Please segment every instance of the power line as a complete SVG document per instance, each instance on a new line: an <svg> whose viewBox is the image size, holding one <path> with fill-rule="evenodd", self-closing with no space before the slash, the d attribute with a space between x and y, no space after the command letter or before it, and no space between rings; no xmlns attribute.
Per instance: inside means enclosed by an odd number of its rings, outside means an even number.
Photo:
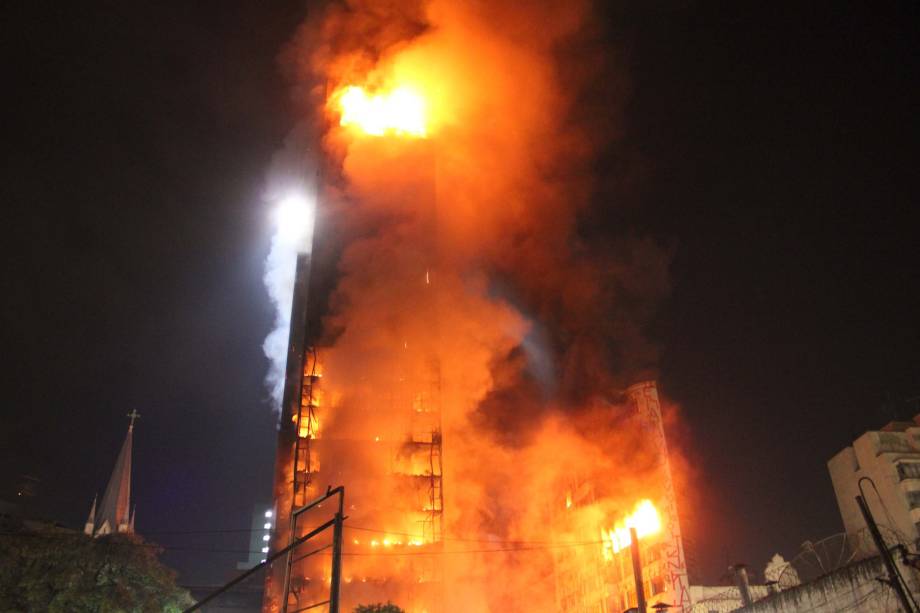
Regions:
<svg viewBox="0 0 920 613"><path fill-rule="evenodd" d="M105 545L116 546L138 547L158 549L166 551L193 551L215 553L252 554L259 553L263 553L260 551L231 549L219 549L204 547L171 546L154 543L139 543L112 541L106 541ZM69 534L46 534L23 532L0 532L0 537L32 537L52 539L58 536L76 536Z"/></svg>
<svg viewBox="0 0 920 613"><path fill-rule="evenodd" d="M201 530L173 531L145 531L144 535L185 535L208 534L241 533L262 532L265 528L251 528L249 529L223 529Z"/></svg>
<svg viewBox="0 0 920 613"><path fill-rule="evenodd" d="M587 543L536 546L524 547L500 548L478 549L450 550L442 550L403 552L342 552L346 556L368 557L377 556L383 557L444 555L459 554L474 554L485 553L508 552L547 551L547 550L571 547L575 547L598 544L586 542Z"/></svg>
<svg viewBox="0 0 920 613"><path fill-rule="evenodd" d="M592 546L604 544L603 540L578 542L534 542L529 544L522 541L480 541L475 542L483 542L497 545L507 545L497 547L474 549L444 550L412 551L384 551L366 552L344 551L342 555L356 557L395 557L470 554L510 552L543 551L562 548ZM166 551L183 551L211 553L259 554L265 552L248 550L217 549L213 548L160 545L155 543L110 542L109 545L142 547L158 549ZM54 535L30 533L0 532L0 536L16 536L53 538ZM390 534L400 534L388 531L365 528L361 528L364 530Z"/></svg>
<svg viewBox="0 0 920 613"><path fill-rule="evenodd" d="M517 540L500 540L490 539L455 537L444 537L440 540L446 541L482 543L502 545L552 545L567 544L571 545L594 544L602 543L604 541L539 541ZM391 535L405 536L420 539L424 539L423 535L371 528L345 524L346 529L356 530Z"/></svg>
<svg viewBox="0 0 920 613"><path fill-rule="evenodd" d="M466 537L443 537L441 541L480 543L502 545L574 545L601 544L605 541L544 541L522 540L501 540ZM143 532L146 536L173 535L224 534L262 532L264 528L254 529L222 529L204 530ZM351 525L346 523L343 527L347 530L355 530L389 535L402 536L419 539L425 538L420 534Z"/></svg>

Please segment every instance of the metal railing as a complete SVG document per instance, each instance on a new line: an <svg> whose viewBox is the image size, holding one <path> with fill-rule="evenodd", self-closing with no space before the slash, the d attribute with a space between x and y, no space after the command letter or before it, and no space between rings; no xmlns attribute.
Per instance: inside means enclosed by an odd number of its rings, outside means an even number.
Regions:
<svg viewBox="0 0 920 613"><path fill-rule="evenodd" d="M339 599L341 572L343 525L345 517L343 513L344 505L344 486L333 488L329 487L324 495L293 512L292 517L290 543L282 549L269 555L262 562L210 594L184 611L183 613L191 613L199 610L204 606L243 581L268 567L272 562L286 556L285 566L284 587L282 595L282 613L297 613L328 605L330 613L339 613ZM290 590L290 577L293 564L328 549L330 545L319 547L295 559L294 553L297 548L330 528L333 528L331 583L328 599L295 609L287 609ZM334 517L322 523L302 536L296 537L296 526L298 517L333 496L338 496L338 506Z"/></svg>
<svg viewBox="0 0 920 613"><path fill-rule="evenodd" d="M291 539L293 544L296 540L298 518L306 512L320 505L326 500L334 496L338 496L338 506L337 511L333 519L323 524L319 532L313 531L315 535L331 526L333 527L332 560L331 578L329 600L313 604L294 610L287 609L291 587L291 572L294 564L314 554L326 549L328 545L295 559L294 554L294 547L286 548L287 554L282 595L282 613L295 613L328 604L330 613L339 613L339 597L341 573L342 547L344 514L344 486L339 486L333 489L329 488L324 495L293 511L291 518Z"/></svg>

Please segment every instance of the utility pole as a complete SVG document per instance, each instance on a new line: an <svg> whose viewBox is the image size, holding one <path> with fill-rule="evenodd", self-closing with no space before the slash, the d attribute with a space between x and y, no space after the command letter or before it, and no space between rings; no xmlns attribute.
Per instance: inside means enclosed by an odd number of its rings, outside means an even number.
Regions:
<svg viewBox="0 0 920 613"><path fill-rule="evenodd" d="M742 600L743 606L749 606L753 604L753 600L750 588L749 578L744 564L737 564L729 568L732 572Z"/></svg>
<svg viewBox="0 0 920 613"><path fill-rule="evenodd" d="M338 508L334 519L332 564L331 575L330 604L329 613L339 613L339 599L342 557L343 525L344 517L343 513L344 493L344 487L342 487L342 492L339 496L338 503Z"/></svg>
<svg viewBox="0 0 920 613"><path fill-rule="evenodd" d="M646 613L646 605L640 556L639 547L639 542L636 530L633 526L629 528L631 547L630 545L637 599L637 607L638 613Z"/></svg>
<svg viewBox="0 0 920 613"><path fill-rule="evenodd" d="M887 570L890 584L894 589L900 601L901 605L906 613L915 613L915 610L910 602L890 551L884 541L876 523L866 502L861 495L856 495L856 501L866 522L868 528Z"/></svg>

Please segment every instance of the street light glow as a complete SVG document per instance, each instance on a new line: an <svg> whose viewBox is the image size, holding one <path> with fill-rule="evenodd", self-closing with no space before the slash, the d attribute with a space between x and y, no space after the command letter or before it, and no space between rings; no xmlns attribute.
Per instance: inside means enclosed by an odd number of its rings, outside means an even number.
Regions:
<svg viewBox="0 0 920 613"><path fill-rule="evenodd" d="M309 249L309 243L312 237L315 213L315 205L303 195L298 193L292 193L280 201L274 212L274 218L277 228L277 236L286 244L296 246L300 249Z"/></svg>

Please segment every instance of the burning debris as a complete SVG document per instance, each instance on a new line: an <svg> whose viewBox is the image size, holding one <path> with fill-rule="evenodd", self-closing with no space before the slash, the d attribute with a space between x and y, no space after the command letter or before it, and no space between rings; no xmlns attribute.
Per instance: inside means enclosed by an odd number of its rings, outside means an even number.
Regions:
<svg viewBox="0 0 920 613"><path fill-rule="evenodd" d="M323 225L318 224L313 263L301 257L297 271L288 269L293 302L275 296L280 309L292 304L291 332L286 377L274 390L283 393L275 490L278 515L275 552L289 543L291 511L331 485L345 484L348 492L343 603L394 601L411 612L573 610L588 606L616 607L636 600L625 579L631 528L635 528L649 569L647 594L682 606L687 577L656 391L646 383L624 394L625 383L649 364L652 351L639 330L666 286L666 259L649 244L625 243L618 258L582 243L575 228L579 213L590 205L591 165L598 138L576 110L580 84L559 60L558 48L573 44L587 46L588 5L563 1L535 4L430 1L407 8L396 2L353 2L333 6L304 26L302 37L287 53L305 83L316 83L314 105L323 118L324 175L320 193ZM301 605L328 584L328 559L316 555L273 570L265 610L279 611L284 584ZM310 268L337 271L328 291L308 279Z"/></svg>

